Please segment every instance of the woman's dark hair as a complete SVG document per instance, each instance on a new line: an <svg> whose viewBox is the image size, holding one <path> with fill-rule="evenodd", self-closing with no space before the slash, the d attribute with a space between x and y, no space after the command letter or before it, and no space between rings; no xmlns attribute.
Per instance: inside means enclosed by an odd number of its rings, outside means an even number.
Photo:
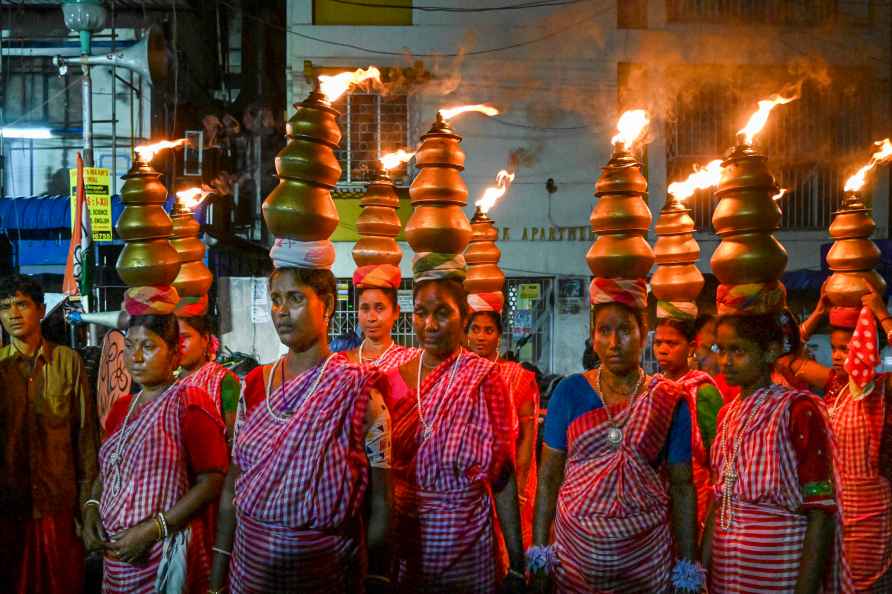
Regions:
<svg viewBox="0 0 892 594"><path fill-rule="evenodd" d="M391 288L381 288L375 287L374 289L381 291L389 300L391 302L391 306L396 309L398 302L398 296L397 289ZM363 293L367 290L372 289L372 287L368 287L366 288L361 288L357 289L356 295L357 303Z"/></svg>
<svg viewBox="0 0 892 594"><path fill-rule="evenodd" d="M724 325L729 325L734 328L739 337L754 342L762 351L767 351L773 343L783 348L784 342L784 330L779 315L773 314L746 316L734 315L723 315L718 318L717 327Z"/></svg>
<svg viewBox="0 0 892 594"><path fill-rule="evenodd" d="M700 333L700 332L708 323L716 321L716 316L708 313L703 313L698 316L693 324L693 328L694 336Z"/></svg>
<svg viewBox="0 0 892 594"><path fill-rule="evenodd" d="M693 341L697 333L695 330L695 320L682 320L674 318L659 318L656 324L656 328L663 326L673 328L684 336L688 342Z"/></svg>
<svg viewBox="0 0 892 594"><path fill-rule="evenodd" d="M213 323L211 319L208 315L199 315L201 316L182 317L178 318L197 332L203 336L210 336L213 332Z"/></svg>
<svg viewBox="0 0 892 594"><path fill-rule="evenodd" d="M478 316L485 316L491 319L496 327L499 335L503 334L503 325L501 316L498 312L492 311L478 311L470 314L465 325L465 333L468 333L473 322Z"/></svg>
<svg viewBox="0 0 892 594"><path fill-rule="evenodd" d="M14 274L4 277L0 283L0 300L3 300L15 297L16 293L20 292L24 295L28 296L38 307L44 304L44 292L42 287L34 277L28 275Z"/></svg>
<svg viewBox="0 0 892 594"><path fill-rule="evenodd" d="M454 279L449 278L445 279L432 279L419 282L414 285L413 292L413 300L417 297L418 292L423 288L433 283L437 284L447 292L455 301L459 309L462 319L467 319L469 312L469 307L467 301L467 293L462 283Z"/></svg>
<svg viewBox="0 0 892 594"><path fill-rule="evenodd" d="M269 280L271 285L274 278L279 275L287 272L291 274L298 283L312 288L319 298L324 300L328 297L335 301L337 294L337 284L333 273L327 269L308 269L293 267L275 268L270 275Z"/></svg>
<svg viewBox="0 0 892 594"><path fill-rule="evenodd" d="M176 316L172 314L167 315L152 315L130 316L128 324L128 330L137 327L142 327L155 333L174 351L178 351L179 347L179 328Z"/></svg>
<svg viewBox="0 0 892 594"><path fill-rule="evenodd" d="M605 303L597 304L592 307L592 332L594 332L595 326L595 322L600 312L605 308L614 306L623 309L634 317L638 325L642 342L642 348L647 337L648 329L644 310L634 308L618 302Z"/></svg>

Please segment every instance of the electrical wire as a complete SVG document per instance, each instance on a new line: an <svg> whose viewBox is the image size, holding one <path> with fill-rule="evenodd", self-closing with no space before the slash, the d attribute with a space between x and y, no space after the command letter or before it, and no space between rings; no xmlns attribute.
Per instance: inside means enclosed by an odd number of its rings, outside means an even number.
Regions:
<svg viewBox="0 0 892 594"><path fill-rule="evenodd" d="M536 38L504 46L464 52L444 52L422 53L408 52L414 57L439 57L476 56L510 50L535 44L553 38L592 21L612 8L609 4L600 10L583 19L578 19L569 25ZM259 22L270 28L282 31L304 39L324 44L351 49L367 53L380 55L405 56L408 51L393 51L368 48L354 44L329 40L296 31L289 27L285 27L246 13L244 16ZM232 4L224 0L220 2L231 8L235 8Z"/></svg>
<svg viewBox="0 0 892 594"><path fill-rule="evenodd" d="M357 0L329 0L335 3L362 7L409 9L414 11L431 12L458 13L473 13L507 11L567 5L576 4L582 2L589 2L592 0L539 0L512 5L493 7L467 8L462 8L439 6L417 6L413 5L409 6L404 5L355 1Z"/></svg>

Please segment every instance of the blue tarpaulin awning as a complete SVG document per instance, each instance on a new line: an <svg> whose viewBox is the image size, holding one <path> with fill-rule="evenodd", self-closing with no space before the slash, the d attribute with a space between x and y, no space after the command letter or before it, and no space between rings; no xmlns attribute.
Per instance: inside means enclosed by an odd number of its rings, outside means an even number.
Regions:
<svg viewBox="0 0 892 594"><path fill-rule="evenodd" d="M8 197L0 198L0 232L11 231L69 230L71 217L69 195L49 195L36 197ZM112 197L112 224L116 222L123 208L120 196L116 195Z"/></svg>

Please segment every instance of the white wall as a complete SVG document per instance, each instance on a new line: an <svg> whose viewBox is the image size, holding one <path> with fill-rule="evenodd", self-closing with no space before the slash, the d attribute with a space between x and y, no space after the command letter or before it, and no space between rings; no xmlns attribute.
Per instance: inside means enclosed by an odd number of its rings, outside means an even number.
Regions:
<svg viewBox="0 0 892 594"><path fill-rule="evenodd" d="M815 55L831 66L866 66L874 78L874 123L878 129L889 106L889 7L878 6L870 19L859 2L840 3L847 26L805 30L753 27L746 29L707 25L685 26L666 23L662 0L651 1L648 30L617 30L615 2L605 1L555 8L463 14L415 11L413 27L312 26L312 1L289 1L287 23L293 32L375 50L370 52L317 42L289 34L287 47L289 104L303 99L309 89L303 79L303 60L330 66L408 66L417 58L444 80L461 78L451 94L431 92L413 98L411 140L416 141L428 128L439 106L490 101L505 109L500 122L471 114L455 120L452 127L463 136L467 160L464 176L473 202L491 182L513 148L524 147L536 153L536 163L521 167L507 197L490 212L499 227L510 227L511 240L500 242L503 268L509 276L550 275L590 275L584 259L590 241L522 241L523 227L588 227L594 183L610 154L609 140L618 112L618 62L646 64L649 87L637 98L659 114L668 97L662 95L664 67L681 64L785 64ZM588 323L587 316L561 316L556 326L556 372L578 369ZM647 161L651 208L655 215L662 205L666 184L666 144L659 121L652 129ZM829 241L824 233L778 233L790 255L788 270L820 268L820 244ZM873 202L878 238L888 237L889 177L883 170L873 185ZM349 276L353 265L349 245L338 247L337 276ZM703 236L701 266L705 272L717 240ZM471 55L476 51L544 38L548 39L507 51ZM555 179L559 190L549 198L544 185L549 177ZM469 53L460 58L420 54L455 53L461 48ZM468 7L470 3L441 0L443 6Z"/></svg>

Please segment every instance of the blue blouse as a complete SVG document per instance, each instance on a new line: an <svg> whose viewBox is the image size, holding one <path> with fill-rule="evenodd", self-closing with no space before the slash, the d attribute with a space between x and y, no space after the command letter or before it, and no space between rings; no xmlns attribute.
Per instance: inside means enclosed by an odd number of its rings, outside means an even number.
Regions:
<svg viewBox="0 0 892 594"><path fill-rule="evenodd" d="M544 427L544 441L550 448L567 451L567 431L572 422L586 413L603 407L603 401L583 374L574 374L567 377L560 382L549 400ZM685 399L680 399L673 416L665 450L669 464L691 463L691 421L688 404Z"/></svg>

